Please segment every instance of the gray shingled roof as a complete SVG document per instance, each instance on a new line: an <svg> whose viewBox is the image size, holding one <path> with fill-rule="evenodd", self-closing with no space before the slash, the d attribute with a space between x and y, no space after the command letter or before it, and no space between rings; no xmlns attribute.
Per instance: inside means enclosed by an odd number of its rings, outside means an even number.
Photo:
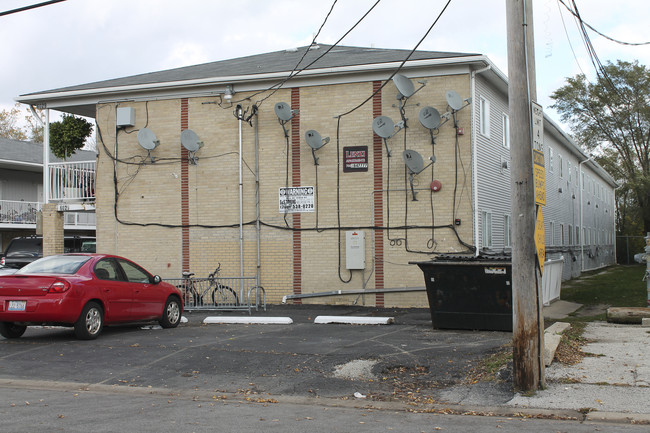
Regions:
<svg viewBox="0 0 650 433"><path fill-rule="evenodd" d="M26 94L21 96L59 92L97 89L113 87L160 83L198 79L253 75L293 71L308 47L302 47L294 50L286 50L231 59L119 78ZM336 46L322 58L317 61L307 69L316 69L360 65L377 64L403 61L409 54L410 50L340 46ZM416 60L437 59L480 55L473 53L443 52L432 51L415 51L409 60ZM326 52L332 45L319 45L315 48L310 49L298 69L308 65Z"/></svg>
<svg viewBox="0 0 650 433"><path fill-rule="evenodd" d="M5 161L14 161L19 163L38 164L43 164L43 144L34 142L9 139L0 137L0 160ZM67 160L76 162L85 161L95 161L97 152L91 151L79 150ZM62 161L50 153L50 162L60 162Z"/></svg>

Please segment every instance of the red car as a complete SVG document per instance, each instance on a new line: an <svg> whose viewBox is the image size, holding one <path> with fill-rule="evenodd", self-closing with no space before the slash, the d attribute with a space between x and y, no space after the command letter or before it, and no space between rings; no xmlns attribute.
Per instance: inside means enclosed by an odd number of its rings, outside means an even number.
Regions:
<svg viewBox="0 0 650 433"><path fill-rule="evenodd" d="M0 276L0 335L6 338L17 338L23 335L28 325L44 325L72 326L78 339L95 339L106 325L129 322L158 321L163 328L174 328L180 323L183 306L181 291L174 286L161 281L160 276L154 276L133 262L121 257L102 254L66 254L45 257L25 266L12 275Z"/></svg>

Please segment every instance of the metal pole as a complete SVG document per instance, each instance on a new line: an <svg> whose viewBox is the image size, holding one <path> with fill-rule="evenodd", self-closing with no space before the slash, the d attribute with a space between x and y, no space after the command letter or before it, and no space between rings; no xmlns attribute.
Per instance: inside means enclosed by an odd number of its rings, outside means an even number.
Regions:
<svg viewBox="0 0 650 433"><path fill-rule="evenodd" d="M646 243L645 251L646 255L645 259L646 261L646 271L645 275L647 294L647 304L650 308L650 232L648 232L645 239Z"/></svg>
<svg viewBox="0 0 650 433"><path fill-rule="evenodd" d="M535 390L543 386L543 362L540 362L543 352L541 346L543 335L540 331L540 306L537 283L535 238L536 214L532 154L531 99L535 99L535 86L532 20L532 0L506 0L509 85L508 93L509 97L510 128L512 169L511 174L511 193L513 233L512 264L513 318L513 360L514 386L517 390L526 391Z"/></svg>

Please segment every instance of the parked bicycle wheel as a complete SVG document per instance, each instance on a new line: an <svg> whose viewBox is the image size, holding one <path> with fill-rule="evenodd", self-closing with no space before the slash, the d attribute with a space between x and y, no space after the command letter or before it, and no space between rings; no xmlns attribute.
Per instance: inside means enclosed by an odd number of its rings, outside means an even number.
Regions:
<svg viewBox="0 0 650 433"><path fill-rule="evenodd" d="M203 299L196 289L193 284L181 284L177 286L181 291L183 295L185 305L190 307L201 306L203 303Z"/></svg>
<svg viewBox="0 0 650 433"><path fill-rule="evenodd" d="M212 295L213 301L216 306L239 306L239 299L237 293L231 288L227 286L217 283L217 287L213 290Z"/></svg>

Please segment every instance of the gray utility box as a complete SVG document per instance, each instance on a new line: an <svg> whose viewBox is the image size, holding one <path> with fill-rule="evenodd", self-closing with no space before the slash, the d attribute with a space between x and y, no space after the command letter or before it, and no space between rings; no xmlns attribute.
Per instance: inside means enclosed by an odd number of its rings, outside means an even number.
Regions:
<svg viewBox="0 0 650 433"><path fill-rule="evenodd" d="M458 329L512 331L512 303L511 262L507 256L499 256L504 259L474 257L468 258L456 256L449 259L415 262L423 272L433 325L434 329Z"/></svg>

